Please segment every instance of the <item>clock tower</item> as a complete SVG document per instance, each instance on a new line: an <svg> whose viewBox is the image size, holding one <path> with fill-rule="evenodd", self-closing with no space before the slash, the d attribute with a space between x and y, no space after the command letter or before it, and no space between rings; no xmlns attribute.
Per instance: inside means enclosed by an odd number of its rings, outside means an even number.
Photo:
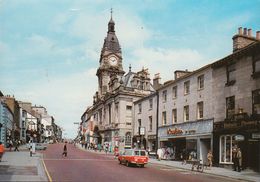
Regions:
<svg viewBox="0 0 260 182"><path fill-rule="evenodd" d="M110 20L108 24L108 28L107 35L104 40L103 48L102 48L99 62L100 64L96 74L98 77L98 91L99 97L104 96L107 92L111 92L109 85L111 78L117 78L117 80L121 80L121 78L124 74L125 72L123 71L122 62L122 55L121 48L119 42L115 33L115 22L113 21L112 14L112 9L111 12L111 16Z"/></svg>

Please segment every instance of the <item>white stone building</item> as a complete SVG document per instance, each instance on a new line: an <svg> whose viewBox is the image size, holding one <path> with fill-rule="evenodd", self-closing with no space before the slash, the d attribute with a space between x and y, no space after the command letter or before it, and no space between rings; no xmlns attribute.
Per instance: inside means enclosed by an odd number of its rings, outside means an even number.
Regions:
<svg viewBox="0 0 260 182"><path fill-rule="evenodd" d="M167 82L157 90L159 98L158 111L158 130L159 146L165 148L170 148L173 153L171 159L180 160L183 156L187 159L193 158L202 160L202 162L205 162L208 151L212 148L213 142L212 137L213 126L212 95L212 70L209 64L193 72L183 71L175 71L175 79Z"/></svg>

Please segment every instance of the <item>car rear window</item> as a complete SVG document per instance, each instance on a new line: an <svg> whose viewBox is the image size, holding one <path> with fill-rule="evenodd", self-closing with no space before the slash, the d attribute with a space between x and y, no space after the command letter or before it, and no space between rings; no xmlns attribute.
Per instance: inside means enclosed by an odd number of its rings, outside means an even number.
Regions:
<svg viewBox="0 0 260 182"><path fill-rule="evenodd" d="M145 151L141 151L137 150L138 151L134 151L134 155L139 156L146 156L146 152Z"/></svg>
<svg viewBox="0 0 260 182"><path fill-rule="evenodd" d="M146 152L144 151L140 151L140 155L143 156L147 155L146 154Z"/></svg>

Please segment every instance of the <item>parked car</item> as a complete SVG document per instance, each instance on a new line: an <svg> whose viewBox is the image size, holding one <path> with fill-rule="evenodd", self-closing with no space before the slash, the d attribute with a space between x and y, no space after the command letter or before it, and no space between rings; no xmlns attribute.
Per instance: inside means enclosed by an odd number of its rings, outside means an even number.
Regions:
<svg viewBox="0 0 260 182"><path fill-rule="evenodd" d="M43 143L35 143L35 150L46 150L47 149L47 145ZM30 149L30 146L33 144L31 143L32 144L27 144L27 148Z"/></svg>
<svg viewBox="0 0 260 182"><path fill-rule="evenodd" d="M127 149L121 154L119 154L118 158L119 164L125 164L127 166L131 166L129 165L134 164L141 167L145 167L143 166L148 163L148 158L147 154L145 150L131 149Z"/></svg>

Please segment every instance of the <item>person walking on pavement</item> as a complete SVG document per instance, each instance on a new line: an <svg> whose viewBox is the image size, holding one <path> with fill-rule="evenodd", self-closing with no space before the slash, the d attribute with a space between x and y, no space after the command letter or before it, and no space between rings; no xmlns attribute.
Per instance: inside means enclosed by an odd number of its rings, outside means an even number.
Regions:
<svg viewBox="0 0 260 182"><path fill-rule="evenodd" d="M237 164L238 172L241 172L242 164L242 154L240 148L237 148Z"/></svg>
<svg viewBox="0 0 260 182"><path fill-rule="evenodd" d="M237 146L235 145L232 150L232 154L233 166L234 169L232 170L236 171L238 166L237 150Z"/></svg>
<svg viewBox="0 0 260 182"><path fill-rule="evenodd" d="M18 151L19 153L19 148L18 150L19 145L19 141L17 140L15 141L14 142L14 147L15 147L14 151Z"/></svg>
<svg viewBox="0 0 260 182"><path fill-rule="evenodd" d="M158 148L157 153L158 160L160 161L163 155L163 152L161 148Z"/></svg>
<svg viewBox="0 0 260 182"><path fill-rule="evenodd" d="M4 144L3 146L2 142L0 142L0 162L1 162L3 154L4 154L5 150L4 149Z"/></svg>
<svg viewBox="0 0 260 182"><path fill-rule="evenodd" d="M62 157L63 155L63 157L67 157L67 144L66 146L67 142L65 142L63 149Z"/></svg>
<svg viewBox="0 0 260 182"><path fill-rule="evenodd" d="M212 165L212 161L213 157L211 150L210 149L207 155L208 165L209 165L209 169L211 169Z"/></svg>

